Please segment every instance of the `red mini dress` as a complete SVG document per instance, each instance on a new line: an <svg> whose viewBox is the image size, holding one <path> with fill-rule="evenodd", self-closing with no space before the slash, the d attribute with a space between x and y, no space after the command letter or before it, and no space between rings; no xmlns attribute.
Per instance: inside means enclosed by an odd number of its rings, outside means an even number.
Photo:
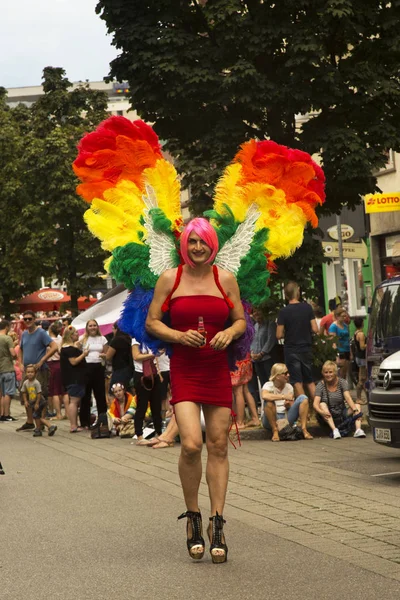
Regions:
<svg viewBox="0 0 400 600"><path fill-rule="evenodd" d="M170 372L172 399L169 403L173 405L185 401L189 401L202 404L226 407L232 409L232 389L230 373L228 362L227 351L215 350L209 346L209 341L219 332L226 328L226 324L232 304L219 284L217 267L213 267L214 279L224 298L208 295L182 296L170 299L179 284L182 269L178 269L177 280L173 290L163 306L163 310L169 308L172 328L180 331L197 330L199 316L203 317L207 338L206 345L196 348L174 343L170 364Z"/></svg>

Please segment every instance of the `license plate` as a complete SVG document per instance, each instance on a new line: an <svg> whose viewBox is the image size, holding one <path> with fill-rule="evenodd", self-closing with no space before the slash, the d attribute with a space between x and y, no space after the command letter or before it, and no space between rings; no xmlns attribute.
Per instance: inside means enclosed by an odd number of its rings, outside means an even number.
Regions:
<svg viewBox="0 0 400 600"><path fill-rule="evenodd" d="M379 374L380 368L379 366L372 366L371 371L371 379L377 379Z"/></svg>
<svg viewBox="0 0 400 600"><path fill-rule="evenodd" d="M382 428L374 428L374 438L376 441L385 442L391 442L391 431L390 429Z"/></svg>

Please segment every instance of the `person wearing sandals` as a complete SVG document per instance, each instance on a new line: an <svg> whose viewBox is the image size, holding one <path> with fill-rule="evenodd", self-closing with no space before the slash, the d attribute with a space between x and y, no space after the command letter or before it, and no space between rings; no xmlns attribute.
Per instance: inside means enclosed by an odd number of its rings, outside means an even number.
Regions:
<svg viewBox="0 0 400 600"><path fill-rule="evenodd" d="M166 428L161 435L153 437L149 440L147 440L142 444L153 449L161 449L165 448L174 447L175 443L175 440L179 433L178 427L174 413L168 423Z"/></svg>
<svg viewBox="0 0 400 600"><path fill-rule="evenodd" d="M331 430L333 439L339 439L342 437L337 425L349 416L360 414L360 405L354 402L349 391L347 381L338 376L338 367L336 363L332 361L326 361L322 368L322 372L323 380L317 384L314 402L314 408L317 414L317 418L321 425L326 424ZM361 418L355 419L355 432L353 437L358 438L365 438L366 434L361 427Z"/></svg>
<svg viewBox="0 0 400 600"><path fill-rule="evenodd" d="M83 427L78 427L77 419L78 417L78 411L81 401L85 394L86 384L86 358L89 353L89 348L82 350L79 346L79 335L76 329L69 325L64 331L60 355L60 361L62 380L64 387L69 395L68 416L70 423L70 432L75 433L83 430Z"/></svg>
<svg viewBox="0 0 400 600"><path fill-rule="evenodd" d="M277 420L286 418L291 426L299 419L304 438L308 440L314 439L307 429L307 424L309 408L308 396L301 394L296 398L294 398L294 388L289 382L289 372L285 364L281 363L275 363L272 368L269 380L262 388L262 396L264 403L264 413L262 419L262 424L265 429L272 430L272 442L280 442Z"/></svg>
<svg viewBox="0 0 400 600"><path fill-rule="evenodd" d="M203 444L200 416L201 404L204 412L206 428L207 461L206 476L209 490L211 509L208 531L211 544L210 551L213 563L224 563L227 559L228 550L223 530L224 521L223 516L229 469L227 447L232 405L232 389L227 354L228 346L245 332L246 324L244 312L236 279L231 273L212 264L218 250L218 240L216 232L205 218L196 218L189 222L182 234L180 248L184 263L177 268L165 271L158 280L148 314L146 324L147 331L155 337L172 344L173 349L170 367L172 400L181 442L179 470L187 511L177 518L187 518L187 548L192 559L201 559L205 551L205 543L202 534L202 517L199 509L198 494L202 473L201 455ZM162 322L163 314L169 310L171 327ZM225 327L228 317L232 325Z"/></svg>

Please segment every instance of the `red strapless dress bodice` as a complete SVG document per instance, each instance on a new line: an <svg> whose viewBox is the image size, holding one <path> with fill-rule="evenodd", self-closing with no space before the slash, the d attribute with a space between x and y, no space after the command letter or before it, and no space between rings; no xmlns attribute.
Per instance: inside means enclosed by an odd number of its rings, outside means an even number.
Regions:
<svg viewBox="0 0 400 600"><path fill-rule="evenodd" d="M172 399L171 404L186 401L232 408L232 388L227 356L227 351L216 351L209 346L209 342L216 333L224 329L229 315L229 309L225 300L215 296L201 295L199 296L183 296L175 298L170 301L171 328L181 331L192 329L197 330L199 316L203 316L207 338L207 342L205 346L197 348L174 344L170 367Z"/></svg>

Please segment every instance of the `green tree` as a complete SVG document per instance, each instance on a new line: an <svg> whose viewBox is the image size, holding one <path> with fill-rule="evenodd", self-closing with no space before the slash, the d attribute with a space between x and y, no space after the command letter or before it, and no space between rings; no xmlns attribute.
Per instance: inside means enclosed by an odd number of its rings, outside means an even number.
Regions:
<svg viewBox="0 0 400 600"><path fill-rule="evenodd" d="M87 208L87 204L76 195L75 189L78 182L72 171L71 165L77 154L76 145L85 133L94 129L98 123L106 117L107 97L103 92L91 89L87 83L72 89L63 69L48 67L43 72L43 95L31 106L30 113L29 130L25 136L23 164L24 172L24 183L27 199L23 212L30 227L26 248L39 259L34 272L49 277L56 277L60 283L64 281L71 296L71 309L77 311L77 298L88 291L99 280L98 273L103 271L103 261L106 255L101 249L99 242L89 233L83 219L83 214Z"/></svg>
<svg viewBox="0 0 400 600"><path fill-rule="evenodd" d="M3 313L9 316L15 309L11 301L18 298L23 294L33 291L38 284L38 266L36 262L36 253L30 251L29 244L32 222L29 224L24 214L25 207L29 200L24 180L24 172L23 161L26 135L29 128L29 109L22 104L11 111L6 102L7 95L5 88L0 88L0 204L2 217L0 221L0 301Z"/></svg>
<svg viewBox="0 0 400 600"><path fill-rule="evenodd" d="M143 118L152 123L185 176L183 183L191 188L194 212L198 213L209 207L214 183L243 141L251 137L266 138L313 153L320 152L327 180L326 212L339 212L342 203L352 207L359 203L361 195L375 190L376 182L372 172L385 164L385 152L389 148L400 150L399 60L398 25L400 18L400 1L371 0L227 0L98 0L97 11L106 23L120 54L111 64L110 75L120 81L127 80L130 84L132 104ZM308 114L311 118L300 128L296 126L295 116Z"/></svg>

